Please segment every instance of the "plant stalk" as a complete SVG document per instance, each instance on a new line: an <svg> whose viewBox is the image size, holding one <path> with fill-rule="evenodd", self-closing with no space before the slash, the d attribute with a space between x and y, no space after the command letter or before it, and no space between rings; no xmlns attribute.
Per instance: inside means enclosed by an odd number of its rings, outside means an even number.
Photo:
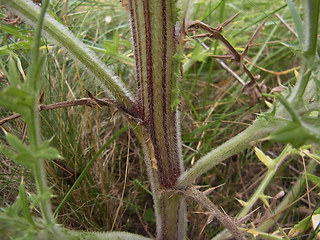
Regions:
<svg viewBox="0 0 320 240"><path fill-rule="evenodd" d="M145 162L148 171L148 175L153 195L157 225L157 239L186 239L186 212L184 198L172 194L172 191L166 191L174 189L177 179L184 170L181 150L180 123L177 108L173 107L176 95L177 81L181 76L179 59L177 56L177 52L179 41L176 29L176 23L178 20L178 11L175 0L129 0L128 9L130 16L138 90L137 98L138 116L143 121L143 125L135 127L135 132L139 139L144 150Z"/></svg>
<svg viewBox="0 0 320 240"><path fill-rule="evenodd" d="M44 19L43 30L50 39L62 46L78 60L91 74L95 76L96 80L103 89L112 97L116 100L118 107L126 112L131 113L135 113L135 107L133 103L133 98L129 90L125 86L123 82L111 72L85 44L80 41L63 25L54 19L50 15L46 15ZM0 4L7 7L19 16L24 18L29 23L32 25L36 25L40 12L40 8L30 0L0 0Z"/></svg>
<svg viewBox="0 0 320 240"><path fill-rule="evenodd" d="M317 42L317 37L319 21L320 0L306 0L305 5L304 36L302 65L297 83L293 90L292 94L289 98L289 102L295 102L293 101L299 102L303 97L311 75L312 71L316 68L318 68L318 57L316 56Z"/></svg>
<svg viewBox="0 0 320 240"><path fill-rule="evenodd" d="M177 183L177 188L185 188L193 184L197 177L198 177L207 171L220 163L233 155L238 153L250 147L250 143L253 143L267 137L273 131L281 126L282 122L274 120L274 121L267 120L263 118L258 118L252 125L236 136L227 141L198 160L192 168L182 174L179 179Z"/></svg>
<svg viewBox="0 0 320 240"><path fill-rule="evenodd" d="M281 217L283 212L289 207L293 206L292 202L296 199L298 199L301 192L305 187L306 182L306 178L304 174L302 174L292 188L288 192L286 196L277 207L274 211L271 217L266 221L261 224L257 229L259 231L263 232L267 232L273 225L277 224L277 220ZM318 164L316 161L311 160L307 167L306 172L312 174L316 171L316 166L317 168Z"/></svg>
<svg viewBox="0 0 320 240"><path fill-rule="evenodd" d="M41 137L39 119L38 102L40 81L41 77L44 58L41 56L39 48L40 48L41 33L43 25L45 14L50 0L42 0L42 7L37 19L36 33L33 41L32 52L32 64L29 71L26 81L34 98L32 109L30 109L30 114L29 118L26 118L28 129L28 137L30 140L30 146L35 149L39 148L42 142ZM35 180L37 191L38 196L40 197L39 204L42 216L48 226L53 226L55 222L53 215L50 199L50 193L49 189L47 185L47 180L45 168L43 159L38 158L33 167L33 173Z"/></svg>
<svg viewBox="0 0 320 240"><path fill-rule="evenodd" d="M265 190L272 180L277 171L279 167L285 159L290 153L291 148L288 144L285 148L277 158L273 160L272 165L268 170L264 178L259 185L259 186L248 201L245 204L243 208L237 216L237 219L241 220L243 218L251 211L253 206L257 201L264 193ZM231 236L231 233L226 229L220 233L211 240L220 240L225 239Z"/></svg>

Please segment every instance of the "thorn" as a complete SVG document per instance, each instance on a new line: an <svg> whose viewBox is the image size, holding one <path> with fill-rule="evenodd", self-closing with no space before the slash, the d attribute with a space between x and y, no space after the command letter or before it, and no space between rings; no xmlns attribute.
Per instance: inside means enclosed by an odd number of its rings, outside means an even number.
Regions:
<svg viewBox="0 0 320 240"><path fill-rule="evenodd" d="M91 92L89 90L85 89L89 97L90 98L95 99L95 98Z"/></svg>
<svg viewBox="0 0 320 240"><path fill-rule="evenodd" d="M256 38L263 27L266 21L266 18L259 26L254 33L250 39L248 43L245 48L245 49L242 53L241 55L243 59L244 57L247 53L253 42Z"/></svg>
<svg viewBox="0 0 320 240"><path fill-rule="evenodd" d="M257 208L253 210L245 216L240 219L237 220L237 224L241 224L244 223L249 220L249 219L255 212L261 208L262 207L257 207Z"/></svg>
<svg viewBox="0 0 320 240"><path fill-rule="evenodd" d="M44 100L44 92L43 90L41 94L40 95L38 103L39 101L39 104L43 104Z"/></svg>
<svg viewBox="0 0 320 240"><path fill-rule="evenodd" d="M97 100L89 90L85 89L90 99L92 99L93 103L91 103L93 108L94 105L98 106L98 108L102 109L102 108L99 104Z"/></svg>
<svg viewBox="0 0 320 240"><path fill-rule="evenodd" d="M200 234L202 234L206 226L210 224L213 220L214 216L215 215L211 213L208 218L205 224L201 230Z"/></svg>
<svg viewBox="0 0 320 240"><path fill-rule="evenodd" d="M117 109L112 113L112 117L111 117L112 119L119 110Z"/></svg>
<svg viewBox="0 0 320 240"><path fill-rule="evenodd" d="M241 11L238 12L228 19L217 28L219 29L220 27L222 32L222 28L226 26L231 22L239 15Z"/></svg>
<svg viewBox="0 0 320 240"><path fill-rule="evenodd" d="M207 196L208 195L214 191L216 189L213 187L208 189L204 191L203 190L203 194Z"/></svg>
<svg viewBox="0 0 320 240"><path fill-rule="evenodd" d="M129 8L129 1L127 0L120 0L121 4L122 2L122 7L125 7L128 12Z"/></svg>

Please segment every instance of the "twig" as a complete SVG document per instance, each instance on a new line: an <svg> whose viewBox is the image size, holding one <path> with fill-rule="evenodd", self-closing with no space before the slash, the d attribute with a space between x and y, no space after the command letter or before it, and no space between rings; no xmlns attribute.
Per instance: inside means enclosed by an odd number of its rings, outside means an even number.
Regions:
<svg viewBox="0 0 320 240"><path fill-rule="evenodd" d="M227 66L227 64L220 59L218 59L216 58L215 60L230 74L243 86L245 85L245 83L237 73L232 70L232 69Z"/></svg>
<svg viewBox="0 0 320 240"><path fill-rule="evenodd" d="M76 106L84 105L92 107L96 105L102 106L101 105L103 104L100 104L96 103L93 99L89 98L83 98L81 99L73 100L60 102L52 104L46 105L40 104L39 107L39 111L43 111L61 108ZM10 121L18 118L22 116L21 115L16 113L14 114L1 120L0 121L0 125L2 125Z"/></svg>
<svg viewBox="0 0 320 240"><path fill-rule="evenodd" d="M236 62L240 62L241 58L240 54L239 54L224 36L221 34L223 25L218 26L220 27L214 28L198 20L190 23L189 28L188 26L189 31L197 30L198 29L202 29L208 31L208 33L200 34L194 36L195 38L204 37L214 38L220 41L225 45L232 55L234 59Z"/></svg>
<svg viewBox="0 0 320 240"><path fill-rule="evenodd" d="M233 59L240 64L240 68L243 69L250 79L250 82L243 84L242 79L241 82L237 76L236 79L246 88L250 88L256 86L257 90L261 93L260 86L255 82L258 78L251 73L247 67L243 64L243 60L254 40L258 35L265 23L265 21L263 21L253 34L244 50L241 54L237 52L233 46L230 43L221 33L224 27L230 23L239 13L236 14L222 24L215 28L208 25L200 21L192 21L188 27L188 31L195 31L199 29L204 29L208 33L198 34L192 37L199 38L203 37L214 38L219 41L223 43L230 53L225 55L219 56L212 56L218 58ZM221 64L221 60L219 63ZM231 75L235 76L234 74Z"/></svg>
<svg viewBox="0 0 320 240"><path fill-rule="evenodd" d="M243 59L245 55L246 55L249 49L252 45L253 42L256 38L263 27L266 21L267 20L264 20L255 31L253 35L251 37L246 47L245 46L245 50L241 53L242 59Z"/></svg>
<svg viewBox="0 0 320 240"><path fill-rule="evenodd" d="M277 13L275 13L275 15L288 29L291 33L293 33L298 39L298 36L296 32L283 18Z"/></svg>
<svg viewBox="0 0 320 240"><path fill-rule="evenodd" d="M209 55L213 57L214 57L217 62L229 73L243 86L245 85L245 83L238 74L234 72L231 68L227 66L228 65L224 63L226 62L224 62L219 58L230 58L230 55ZM205 43L201 43L204 48L208 50L209 48Z"/></svg>
<svg viewBox="0 0 320 240"><path fill-rule="evenodd" d="M243 234L238 228L232 218L218 209L218 207L213 204L207 197L204 193L198 190L194 187L190 187L183 191L182 191L186 196L191 198L203 206L208 210L209 210L211 214L211 219L213 215L215 217L216 217L221 224L225 227L232 233L235 238L235 239L244 240L246 239Z"/></svg>
<svg viewBox="0 0 320 240"><path fill-rule="evenodd" d="M100 99L93 97L91 93L88 92L90 98L84 98L66 101L50 104L46 105L42 104L39 105L39 111L44 111L62 108L77 106L87 106L91 107L98 106L98 107L105 106L109 106L115 107L123 112L132 119L138 122L142 122L142 120L125 111L120 107L113 101L109 99ZM22 116L21 115L16 113L14 114L1 120L0 121L0 126L10 121L18 118Z"/></svg>
<svg viewBox="0 0 320 240"><path fill-rule="evenodd" d="M0 121L0 126L7 122L18 118L22 116L21 115L16 113L8 117L1 120Z"/></svg>

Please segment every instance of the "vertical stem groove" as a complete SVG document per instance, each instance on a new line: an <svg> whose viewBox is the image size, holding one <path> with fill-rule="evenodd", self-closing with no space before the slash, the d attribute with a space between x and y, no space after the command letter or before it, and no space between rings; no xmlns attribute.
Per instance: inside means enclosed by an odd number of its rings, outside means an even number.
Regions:
<svg viewBox="0 0 320 240"><path fill-rule="evenodd" d="M177 74L175 65L177 62L174 58L176 53L175 24L175 0L129 0L129 6L130 18L136 68L137 82L138 87L137 100L139 112L139 117L144 120L144 125L136 133L144 148L145 161L147 166L149 178L152 188L158 227L157 234L157 239L185 239L186 216L185 211L185 201L178 196L169 195L165 190L174 188L178 178L183 170L182 158L180 148L180 144L179 124L177 110L172 108L172 93L175 86Z"/></svg>
<svg viewBox="0 0 320 240"><path fill-rule="evenodd" d="M177 129L177 114L176 110L171 108L172 98L172 90L177 74L174 74L174 56L176 53L175 26L173 4L171 1L163 0L159 1L137 0L131 0L129 6L133 39L134 53L136 64L136 70L138 85L138 93L137 99L140 118L144 120L149 133L157 163L157 168L159 172L160 182L163 187L171 187L175 185L178 177L182 171L181 156L180 152L177 148L180 136Z"/></svg>

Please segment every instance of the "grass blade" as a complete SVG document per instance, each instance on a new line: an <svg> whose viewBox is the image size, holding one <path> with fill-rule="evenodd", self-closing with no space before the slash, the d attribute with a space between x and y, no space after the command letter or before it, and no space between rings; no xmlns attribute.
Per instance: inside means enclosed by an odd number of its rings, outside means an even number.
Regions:
<svg viewBox="0 0 320 240"><path fill-rule="evenodd" d="M129 129L129 127L124 127L118 131L113 137L109 139L109 141L102 146L99 150L88 163L82 172L73 185L67 193L63 199L60 203L56 210L55 209L54 216L56 217L63 206L67 201L68 200L75 189L80 183L88 171L96 160L107 147L121 135Z"/></svg>
<svg viewBox="0 0 320 240"><path fill-rule="evenodd" d="M294 23L298 37L300 45L301 46L302 46L304 41L303 30L303 25L302 20L297 10L292 1L293 0L286 0L287 3L291 13Z"/></svg>

